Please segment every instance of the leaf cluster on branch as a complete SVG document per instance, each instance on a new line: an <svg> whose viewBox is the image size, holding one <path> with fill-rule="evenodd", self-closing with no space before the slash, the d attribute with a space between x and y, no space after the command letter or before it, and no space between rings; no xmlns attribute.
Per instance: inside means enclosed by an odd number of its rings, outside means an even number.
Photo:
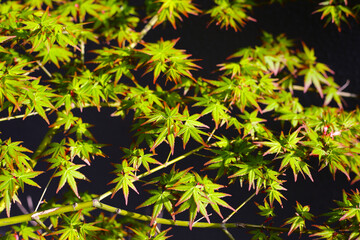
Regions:
<svg viewBox="0 0 360 240"><path fill-rule="evenodd" d="M149 239L168 239L171 229L161 230L159 224L190 227L219 228L229 239L234 239L232 228L247 229L253 239L281 239L299 234L320 239L360 239L360 195L357 189L343 193L343 200L337 202L338 207L328 210L324 222L317 221L309 206L297 202L294 216L281 220L282 226L272 219L286 202L285 183L290 176L296 181L300 175L313 182L318 170L328 171L335 177L339 171L353 184L360 180L360 113L358 108L344 109L344 97L358 96L347 92L335 82L333 70L324 63L318 61L314 50L306 45L287 38L285 34L276 36L263 31L261 44L240 49L214 69L213 79L204 78L195 72L201 68L201 62L185 50L177 47L182 37L168 41L160 38L153 42L146 42L143 37L153 29L169 23L175 30L180 28L179 22L190 16L207 16L208 22L230 31L240 31L250 21L256 21L251 15L254 8L270 4L286 4L286 1L214 0L208 10L191 0L147 0L138 5L125 0L26 0L22 1L6 1L0 4L0 100L1 122L21 118L25 121L32 116L39 115L50 128L37 149L29 150L26 142L0 139L0 210L6 212L6 218L0 219L0 226L12 225L10 229L1 239ZM84 170L99 158L106 158L106 144L97 142L91 132L92 125L83 121L82 110L89 107L113 109L112 117L131 118L132 143L122 149L122 159L109 159L113 165L112 180L101 195L90 194L78 187L80 181L88 179ZM321 13L326 25L332 21L340 32L342 24L358 19L359 4L344 0L321 1L313 13ZM20 203L19 193L32 187L44 188L43 193L34 212L18 216L10 215L14 203ZM228 222L255 195L263 202L255 204L264 220L262 224ZM151 217L108 205L102 202L105 198L124 198L126 206L132 197L132 190L144 199L139 208L147 207L152 209ZM63 202L43 199L50 184L57 185L56 193L64 188L71 187ZM243 203L231 196L230 187L238 188L236 183L253 194ZM296 92L300 90L305 98L315 93L319 103L307 107ZM184 158L202 162L202 170L194 166L183 169L180 163ZM37 177L46 171L52 175L47 183L39 182ZM138 190L138 184L144 177L147 194ZM213 223L212 211L224 221ZM38 162L47 162L48 169L40 169ZM188 217L187 221L180 220L179 214L185 212ZM167 157L157 153L165 149L169 151Z"/></svg>

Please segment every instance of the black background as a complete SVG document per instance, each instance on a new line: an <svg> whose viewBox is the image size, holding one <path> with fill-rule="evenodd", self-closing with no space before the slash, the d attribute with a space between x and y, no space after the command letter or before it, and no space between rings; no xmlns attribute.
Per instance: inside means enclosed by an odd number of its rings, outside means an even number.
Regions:
<svg viewBox="0 0 360 240"><path fill-rule="evenodd" d="M258 22L249 22L242 31L236 32L231 29L227 31L219 28L213 24L207 27L209 20L209 16L191 16L178 25L177 31L169 25L160 25L145 36L144 40L148 42L155 42L161 38L168 40L181 37L175 48L184 49L196 59L203 59L196 63L203 68L192 74L196 77L201 76L207 78L214 79L217 74L213 72L217 64L224 62L227 57L242 47L253 46L261 44L260 39L263 30L275 35L284 33L301 47L301 40L309 47L314 49L319 62L323 62L335 71L335 80L340 86L350 79L350 85L345 91L355 93L360 93L359 51L360 35L360 28L355 21L350 21L350 26L343 25L341 33L337 31L336 27L331 24L325 28L319 14L311 14L318 7L315 3L301 0L287 3L283 6L279 4L256 7L251 15ZM86 190L90 193L101 194L114 187L106 184L112 180L114 176L108 173L114 169L109 162L121 162L121 147L129 147L131 142L130 125L130 117L125 119L109 117L113 110L103 108L100 113L95 109L86 109L82 112L74 111L77 115L82 116L84 121L95 125L92 131L99 143L112 144L102 149L109 158L98 158L93 162L91 167L84 167L84 173L92 182L79 182L79 191ZM310 204L312 213L317 214L325 212L331 207L335 206L333 200L340 200L342 189L348 190L360 185L351 186L343 175L337 174L335 182L326 169L318 173L312 169L314 181L305 180L300 176L295 184L291 174L285 186L288 190L284 194L288 200L284 202L283 210L277 205L275 223L279 226L284 218L292 216L297 201L304 205ZM13 141L24 141L23 145L30 149L35 150L48 129L47 125L38 115L24 120L14 120L0 123L2 140L11 137ZM181 228L173 227L170 233L174 235L171 239L227 239L220 229L209 230ZM147 195L142 189L142 184L136 183L140 196L131 191L129 198L129 205L125 206L122 194L118 193L112 200L108 199L104 201L114 206L146 214L151 214L151 209L142 209L134 210L136 206L140 205ZM229 221L261 224L263 219L256 215L257 209L252 200L237 214ZM236 184L225 190L233 196L227 199L234 209L252 193L247 192L247 187L241 188ZM25 193L21 194L22 200L30 195L36 204L42 190L28 187ZM186 159L176 166L182 169L192 165L199 167L205 162L200 159ZM251 239L246 230L237 229L231 229L236 239ZM306 106L313 104L321 105L322 101L318 96L302 99L302 103ZM45 198L48 199L55 195L58 178L52 184ZM200 9L207 9L210 5L210 0L195 1ZM41 186L45 186L50 174L43 174L38 177ZM358 99L346 99L349 110L354 108L358 103ZM47 164L41 163L36 167L37 171L46 169ZM160 155L156 158L166 157L160 152L168 152L168 148L159 148ZM12 215L21 214L15 205L13 206ZM188 214L181 214L178 219L188 220ZM57 194L59 199L66 190L66 187ZM262 196L253 198L258 202L262 203ZM230 212L224 209L222 215L227 216ZM221 221L214 214L213 221ZM288 239L295 239L299 237L294 235ZM4 211L0 217L6 217ZM174 155L181 155L181 150Z"/></svg>

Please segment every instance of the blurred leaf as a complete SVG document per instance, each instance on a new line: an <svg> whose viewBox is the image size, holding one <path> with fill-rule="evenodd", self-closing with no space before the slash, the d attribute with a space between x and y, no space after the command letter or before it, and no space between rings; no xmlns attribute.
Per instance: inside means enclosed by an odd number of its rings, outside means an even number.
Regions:
<svg viewBox="0 0 360 240"><path fill-rule="evenodd" d="M216 5L206 12L208 15L209 13L212 18L211 22L216 22L216 25L220 25L222 29L224 26L227 30L230 25L235 31L242 29L240 28L245 26L246 21L250 20L255 22L256 20L249 16L247 12L252 9L255 4L252 0L237 0L233 1L227 0L215 0Z"/></svg>

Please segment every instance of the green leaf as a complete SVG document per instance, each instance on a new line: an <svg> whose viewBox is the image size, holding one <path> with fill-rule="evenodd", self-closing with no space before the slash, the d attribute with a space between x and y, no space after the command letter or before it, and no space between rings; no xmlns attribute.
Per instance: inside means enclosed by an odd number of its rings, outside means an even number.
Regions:
<svg viewBox="0 0 360 240"><path fill-rule="evenodd" d="M19 226L13 226L13 228L19 235L20 236L25 240L33 239L36 240L45 240L45 238L39 234L37 233L40 227L38 226L29 226L26 224L22 224Z"/></svg>
<svg viewBox="0 0 360 240"><path fill-rule="evenodd" d="M158 126L155 131L155 135L156 139L151 147L150 151L154 151L156 147L166 140L169 145L171 149L172 154L174 153L175 137L179 135L179 130L182 128L184 116L179 113L179 105L173 108L169 108L166 104L164 110L155 110L153 114L145 117L149 119L141 125L144 125L149 123L153 123L153 125ZM152 127L150 131L154 131L154 127Z"/></svg>
<svg viewBox="0 0 360 240"><path fill-rule="evenodd" d="M147 169L145 170L150 171L149 163L162 165L160 164L162 163L151 157L155 155L153 154L146 154L144 153L144 149L137 149L139 148L131 149L123 148L123 150L125 154L124 158L128 160L130 165L132 164L134 168L138 170L141 165L142 165Z"/></svg>
<svg viewBox="0 0 360 240"><path fill-rule="evenodd" d="M43 173L42 171L32 171L30 172L17 172L13 173L14 176L17 180L17 182L21 189L24 190L24 183L26 183L26 184L40 188L41 188L37 183L30 179L34 178Z"/></svg>
<svg viewBox="0 0 360 240"><path fill-rule="evenodd" d="M314 236L319 237L323 239L332 239L333 237L333 236L337 235L337 232L332 228L328 226L323 226L315 225L319 230L315 233L309 236Z"/></svg>
<svg viewBox="0 0 360 240"><path fill-rule="evenodd" d="M17 196L17 192L16 189L17 183L16 179L9 171L3 170L1 175L0 176L0 192L4 202L7 216L10 217L11 203L16 201L20 204L20 201Z"/></svg>
<svg viewBox="0 0 360 240"><path fill-rule="evenodd" d="M344 1L344 3L337 3L339 2L334 3L333 1L323 1L318 4L323 7L320 7L317 11L316 9L315 13L322 13L321 19L325 19L325 26L329 24L330 22L336 25L338 29L339 33L341 30L341 23L344 22L348 24L349 24L347 18L351 17L355 19L356 19L356 15L352 12L349 6L345 6L347 5L347 1Z"/></svg>
<svg viewBox="0 0 360 240"><path fill-rule="evenodd" d="M184 50L180 50L173 48L179 39L174 40L170 41L163 41L162 39L156 43L145 43L143 49L139 50L141 54L142 53L146 55L141 56L140 62L138 66L144 64L147 68L146 73L153 71L154 79L154 84L161 73L165 74L166 80L172 81L176 83L181 82L181 77L187 77L193 79L192 74L189 72L200 67L194 64L194 60L187 59L192 55L184 54ZM164 1L172 2L168 0Z"/></svg>
<svg viewBox="0 0 360 240"><path fill-rule="evenodd" d="M94 236L96 235L95 231L107 231L104 229L100 228L96 226L92 226L96 223L84 223L82 218L81 217L81 211L76 212L70 215L71 216L62 215L62 219L64 220L64 224L59 226L58 230L51 233L49 235L61 235L58 239L62 239L77 240L75 239L83 240L87 239L90 236Z"/></svg>
<svg viewBox="0 0 360 240"><path fill-rule="evenodd" d="M293 171L294 176L294 180L297 181L297 177L299 172L304 176L304 172L312 181L314 181L311 174L309 167L309 165L300 158L305 156L303 156L297 152L290 152L278 157L278 158L282 158L282 160L281 165L279 170L281 170L286 167L289 166L290 166Z"/></svg>
<svg viewBox="0 0 360 240"><path fill-rule="evenodd" d="M274 200L276 200L282 207L282 203L281 198L286 199L280 191L281 190L286 190L282 185L281 183L275 181L271 183L269 188L265 191L269 194L268 195L271 207L273 204Z"/></svg>
<svg viewBox="0 0 360 240"><path fill-rule="evenodd" d="M179 0L175 1L169 0L160 0L155 2L162 5L159 7L161 8L157 8L157 4L155 8L160 10L157 11L158 19L157 25L162 23L165 21L169 21L175 30L176 28L176 20L182 20L181 14L187 17L188 17L188 14L196 15L201 12L198 8L195 7L195 4L192 3L192 0Z"/></svg>
<svg viewBox="0 0 360 240"><path fill-rule="evenodd" d="M100 50L94 50L94 53L98 54L96 58L90 62L99 64L94 71L105 70L107 74L111 74L113 77L115 73L115 78L114 85L116 86L119 81L123 75L127 77L135 82L135 78L130 70L135 68L134 61L135 63L133 51L129 49L125 49L117 47L112 48L104 48Z"/></svg>
<svg viewBox="0 0 360 240"><path fill-rule="evenodd" d="M61 177L58 186L56 193L57 192L61 189L62 189L66 182L67 182L77 197L80 198L79 194L78 193L77 185L75 179L88 180L83 174L78 171L76 171L84 166L85 165L80 165L70 164L69 162L68 166L64 166L53 176L56 177Z"/></svg>
<svg viewBox="0 0 360 240"><path fill-rule="evenodd" d="M149 190L149 193L153 195L149 198L139 206L136 208L145 207L146 207L150 205L154 205L153 208L152 217L150 225L153 225L157 218L164 208L169 212L173 219L174 220L176 219L175 218L173 206L173 202L176 198L172 195L170 191L163 191L159 189L157 190Z"/></svg>
<svg viewBox="0 0 360 240"><path fill-rule="evenodd" d="M69 146L70 156L70 157L72 161L76 155L78 157L88 165L90 165L91 161L91 159L95 156L100 156L104 157L105 156L100 149L103 145L94 143L93 141L89 140L85 141L80 138L80 139L76 141L72 140L74 139L68 138L69 141L67 145Z"/></svg>
<svg viewBox="0 0 360 240"><path fill-rule="evenodd" d="M210 179L206 176L202 177L195 172L194 171L193 175L188 174L189 176L188 180L184 179L179 180L174 186L169 188L169 189L178 191L183 192L175 205L179 207L175 214L179 213L189 208L189 225L190 229L191 229L198 211L204 216L206 220L210 223L209 216L207 212L206 208L209 203L218 215L222 217L221 213L219 209L218 205L234 210L231 206L221 199L222 198L230 195L215 191L224 186L215 183Z"/></svg>
<svg viewBox="0 0 360 240"><path fill-rule="evenodd" d="M65 63L70 62L70 59L73 55L73 53L66 49L57 45L53 45L50 49L44 48L42 48L37 56L38 57L42 58L42 64L44 65L49 61L50 61L55 64L59 69L60 67L59 62Z"/></svg>
<svg viewBox="0 0 360 240"><path fill-rule="evenodd" d="M259 215L264 216L267 218L270 218L275 216L274 211L274 207L269 205L269 204L265 198L264 200L264 205L262 205L255 203L259 210L260 210Z"/></svg>
<svg viewBox="0 0 360 240"><path fill-rule="evenodd" d="M126 206L128 202L129 191L129 187L133 189L135 192L139 194L133 182L138 179L137 178L135 174L134 175L135 169L133 168L128 166L128 162L125 160L123 160L122 164L114 164L116 170L113 172L116 173L117 177L108 184L116 183L116 185L113 190L113 193L111 197L113 197L117 191L118 191L122 188L125 200Z"/></svg>
<svg viewBox="0 0 360 240"><path fill-rule="evenodd" d="M211 22L216 22L216 25L220 25L221 28L226 27L224 28L232 27L236 31L241 30L241 27L244 27L246 21L250 20L254 21L256 20L248 16L247 12L252 9L254 3L251 1L247 1L237 0L233 1L225 0L222 0L214 2L217 4L205 13L210 14L212 19Z"/></svg>
<svg viewBox="0 0 360 240"><path fill-rule="evenodd" d="M300 234L305 227L305 220L312 220L313 216L310 212L309 214L310 207L308 206L303 206L297 202L296 211L296 216L292 217L287 220L285 224L291 224L291 226L289 230L288 235L290 235L294 230L299 229L300 232Z"/></svg>
<svg viewBox="0 0 360 240"><path fill-rule="evenodd" d="M206 106L207 106L202 112L201 114L204 115L211 113L213 120L215 123L216 130L221 122L219 121L226 121L228 118L228 114L229 110L223 104L218 101L212 102L214 101L208 102L206 99L207 103ZM196 106L198 106L203 103L199 102L194 105Z"/></svg>

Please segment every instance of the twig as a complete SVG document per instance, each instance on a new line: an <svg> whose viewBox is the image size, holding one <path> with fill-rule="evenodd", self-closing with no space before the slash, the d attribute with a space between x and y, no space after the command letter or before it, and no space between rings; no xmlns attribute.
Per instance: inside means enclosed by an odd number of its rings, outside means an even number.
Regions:
<svg viewBox="0 0 360 240"><path fill-rule="evenodd" d="M80 40L80 44L81 56L81 61L83 65L85 62L85 44L83 40Z"/></svg>
<svg viewBox="0 0 360 240"><path fill-rule="evenodd" d="M46 73L49 78L52 78L52 75L46 68L39 60L36 60L36 62L42 70Z"/></svg>
<svg viewBox="0 0 360 240"><path fill-rule="evenodd" d="M232 234L228 231L226 227L224 226L222 229L222 230L225 234L230 240L235 240L235 239Z"/></svg>
<svg viewBox="0 0 360 240"><path fill-rule="evenodd" d="M201 220L205 218L203 215L202 217L201 217L195 221L194 220L194 224L201 221ZM209 217L213 214L208 214L207 216Z"/></svg>
<svg viewBox="0 0 360 240"><path fill-rule="evenodd" d="M34 112L27 114L28 115L24 114L18 115L6 117L0 118L0 122L5 121L16 119L23 118L26 116L33 116L38 115L38 112ZM45 109L46 112L52 110L48 108L49 109Z"/></svg>
<svg viewBox="0 0 360 240"><path fill-rule="evenodd" d="M143 38L148 32L156 23L158 20L158 16L156 13L156 15L151 18L151 19L145 26L142 30L139 35L139 37L137 41L130 44L129 47L130 49L134 49L137 45Z"/></svg>
<svg viewBox="0 0 360 240"><path fill-rule="evenodd" d="M167 158L165 163L169 163L168 162L171 156L172 151L170 149L170 151Z"/></svg>
<svg viewBox="0 0 360 240"><path fill-rule="evenodd" d="M28 52L24 46L25 45L20 44L19 46L25 51L26 55L33 59L37 64L46 74L49 78L52 78L52 75L41 62L42 61L36 60L36 58L34 56L29 53ZM28 71L31 72L31 71L32 70ZM27 73L26 75L28 75Z"/></svg>
<svg viewBox="0 0 360 240"><path fill-rule="evenodd" d="M41 196L34 211L35 212L37 211L40 206L40 205L47 190L52 180L58 169L58 167L57 167L52 175L43 191Z"/></svg>
<svg viewBox="0 0 360 240"><path fill-rule="evenodd" d="M144 215L137 213L128 211L118 208L102 203L97 199L92 199L94 200L81 203L74 205L69 205L61 207L54 208L39 212L18 216L8 218L4 218L0 219L0 227L38 219L47 218L51 216L63 214L63 213L74 212L85 209L94 208L100 209L108 212L115 213L122 216L127 217L141 221L151 222L151 216ZM233 228L256 229L260 229L276 231L281 232L288 232L291 228L275 227L262 225L243 223L216 223L198 222L194 223L192 227L201 228L213 228L224 229ZM175 221L171 219L157 218L156 222L161 224L168 225L185 227L189 227L189 221L177 220ZM301 232L306 234L312 234L316 232L316 230L303 229ZM297 228L294 232L300 232Z"/></svg>
<svg viewBox="0 0 360 240"><path fill-rule="evenodd" d="M215 127L209 136L206 141L207 144L211 139L216 130L216 129Z"/></svg>
<svg viewBox="0 0 360 240"><path fill-rule="evenodd" d="M248 202L257 194L255 193L254 193L249 197L235 210L225 219L221 222L225 223L237 212Z"/></svg>
<svg viewBox="0 0 360 240"><path fill-rule="evenodd" d="M46 233L51 233L51 230L38 218L34 218L34 222L35 220L38 224L39 225L40 225L43 230L45 230ZM58 236L54 235L55 240L56 239L59 239Z"/></svg>

